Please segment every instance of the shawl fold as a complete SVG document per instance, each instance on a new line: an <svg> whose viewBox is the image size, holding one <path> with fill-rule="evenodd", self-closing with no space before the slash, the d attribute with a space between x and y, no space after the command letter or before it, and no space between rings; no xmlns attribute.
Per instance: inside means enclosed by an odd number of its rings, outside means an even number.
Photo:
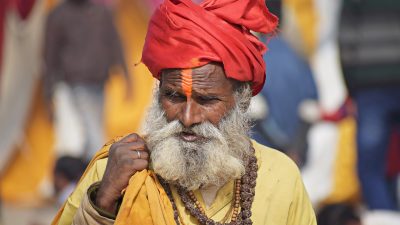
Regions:
<svg viewBox="0 0 400 225"><path fill-rule="evenodd" d="M154 172L150 170L142 170L144 171L136 172L130 179L127 187L118 213L115 221L115 225L135 225L139 224L146 225L175 225L174 214L172 205L167 195ZM107 144L97 153L89 164L81 179L85 176L90 169L95 165L96 161L108 157L108 152L111 144L121 138L118 138ZM60 219L65 206L65 205L59 210L51 225L57 225Z"/></svg>

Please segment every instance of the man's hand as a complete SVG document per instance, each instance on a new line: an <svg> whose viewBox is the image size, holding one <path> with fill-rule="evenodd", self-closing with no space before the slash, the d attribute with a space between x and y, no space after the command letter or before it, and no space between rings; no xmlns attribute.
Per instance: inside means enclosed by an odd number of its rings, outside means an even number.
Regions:
<svg viewBox="0 0 400 225"><path fill-rule="evenodd" d="M109 156L105 172L96 197L96 205L105 210L112 213L116 213L116 201L120 198L122 190L126 188L131 177L133 175L137 172L147 168L149 155L146 146L145 141L137 134L133 133L125 137L111 146L109 152Z"/></svg>

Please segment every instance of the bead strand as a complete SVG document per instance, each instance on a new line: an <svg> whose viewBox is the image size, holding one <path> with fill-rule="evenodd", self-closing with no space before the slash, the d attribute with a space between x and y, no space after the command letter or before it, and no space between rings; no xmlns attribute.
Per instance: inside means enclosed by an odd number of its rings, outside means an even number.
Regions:
<svg viewBox="0 0 400 225"><path fill-rule="evenodd" d="M254 199L254 191L256 182L258 166L257 165L257 160L254 155L255 149L251 148L252 154L247 160L245 173L240 182L241 187L238 193L239 193L236 197L236 189L235 192L235 196L234 209L236 205L237 207L233 211L230 223L224 223L216 222L206 216L200 209L201 208L200 203L196 204L197 199L190 197L189 193L185 189L181 187L177 187L180 197L186 208L190 213L193 216L198 220L200 224L207 225L240 225L238 224L251 225L252 223L251 218L251 206ZM242 210L239 213L239 204Z"/></svg>

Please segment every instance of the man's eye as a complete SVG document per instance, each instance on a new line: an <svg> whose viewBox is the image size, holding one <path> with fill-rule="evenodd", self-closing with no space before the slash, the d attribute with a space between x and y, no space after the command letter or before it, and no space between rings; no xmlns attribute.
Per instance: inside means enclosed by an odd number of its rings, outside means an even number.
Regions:
<svg viewBox="0 0 400 225"><path fill-rule="evenodd" d="M215 97L201 96L199 96L198 99L199 103L202 104L209 104L214 102L219 101L219 98Z"/></svg>
<svg viewBox="0 0 400 225"><path fill-rule="evenodd" d="M186 97L176 92L168 92L164 93L164 96L171 100L185 100L186 98Z"/></svg>

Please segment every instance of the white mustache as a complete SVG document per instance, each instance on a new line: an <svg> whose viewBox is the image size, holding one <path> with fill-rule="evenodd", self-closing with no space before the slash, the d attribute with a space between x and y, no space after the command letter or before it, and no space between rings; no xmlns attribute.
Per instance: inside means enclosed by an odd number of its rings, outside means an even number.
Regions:
<svg viewBox="0 0 400 225"><path fill-rule="evenodd" d="M191 133L202 137L207 140L211 140L213 139L218 141L223 145L227 146L226 141L221 131L216 127L212 124L208 122L204 122L196 125L190 128L185 128L177 119L168 123L163 127L157 130L153 131L151 135L147 137L149 142L153 140L162 140L168 138L172 136L177 136L183 132Z"/></svg>

